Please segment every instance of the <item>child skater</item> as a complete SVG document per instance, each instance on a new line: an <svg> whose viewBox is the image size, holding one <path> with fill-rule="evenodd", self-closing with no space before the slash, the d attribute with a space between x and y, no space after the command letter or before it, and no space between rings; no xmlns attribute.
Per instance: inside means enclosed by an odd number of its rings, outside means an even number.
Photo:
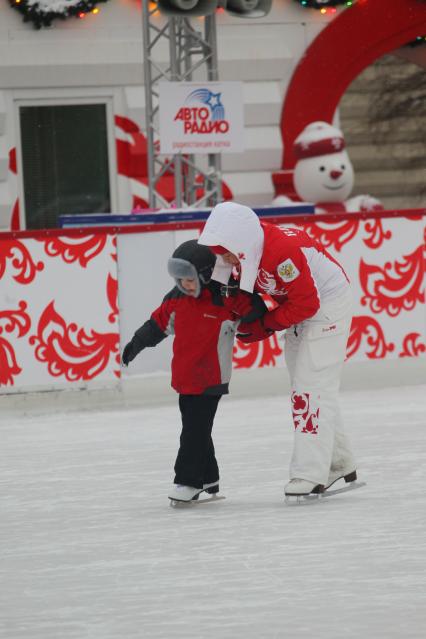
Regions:
<svg viewBox="0 0 426 639"><path fill-rule="evenodd" d="M265 313L266 307L260 296L240 291L237 284L224 286L210 279L217 259L207 246L202 246L195 240L189 240L179 246L168 261L168 273L175 279L176 285L164 298L160 306L152 313L151 318L140 327L123 350L122 363L126 367L143 348L155 346L170 334L174 334L171 386L178 392L182 424L179 449L174 467L175 475L174 483L168 495L172 501L189 502L196 499L204 491L214 496L219 490L219 472L211 434L215 415L221 395L228 393L228 385L231 377L234 336L240 319L251 322Z"/></svg>

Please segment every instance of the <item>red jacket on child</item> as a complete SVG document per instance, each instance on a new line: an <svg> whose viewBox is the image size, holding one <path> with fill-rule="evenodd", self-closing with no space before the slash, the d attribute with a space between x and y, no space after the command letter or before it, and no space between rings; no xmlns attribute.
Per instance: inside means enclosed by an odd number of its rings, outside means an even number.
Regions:
<svg viewBox="0 0 426 639"><path fill-rule="evenodd" d="M191 297L174 288L164 299L162 303L152 314L151 319L165 335L174 334L171 386L180 394L212 394L219 395L227 393L232 369L232 353L235 333L238 323L235 319L235 315L224 306L218 305L220 298L207 286L201 292L198 298Z"/></svg>
<svg viewBox="0 0 426 639"><path fill-rule="evenodd" d="M209 394L218 395L227 394L232 370L232 358L235 333L240 320L231 309L237 301L248 294L239 292L231 298L232 302L228 304L221 293L222 285L211 281L196 298L185 294L175 287L165 296L162 303L152 314L150 319L136 331L135 336L142 348L155 346L169 335L174 333L171 386L180 394ZM254 314L259 318L267 309L260 297L253 294L252 302Z"/></svg>

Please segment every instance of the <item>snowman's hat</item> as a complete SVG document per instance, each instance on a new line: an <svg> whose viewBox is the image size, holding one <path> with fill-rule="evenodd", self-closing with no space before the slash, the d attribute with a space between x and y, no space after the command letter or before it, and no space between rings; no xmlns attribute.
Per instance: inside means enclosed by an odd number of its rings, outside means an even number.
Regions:
<svg viewBox="0 0 426 639"><path fill-rule="evenodd" d="M337 128L325 122L318 121L310 124L303 130L295 140L293 148L294 154L297 160L326 155L341 152L345 147L345 143L343 133Z"/></svg>

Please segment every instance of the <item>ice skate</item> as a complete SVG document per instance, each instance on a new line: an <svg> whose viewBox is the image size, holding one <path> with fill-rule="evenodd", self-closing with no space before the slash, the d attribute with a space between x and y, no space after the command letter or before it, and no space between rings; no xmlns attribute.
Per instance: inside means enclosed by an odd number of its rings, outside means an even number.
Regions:
<svg viewBox="0 0 426 639"><path fill-rule="evenodd" d="M285 501L291 503L300 503L309 496L313 496L318 497L324 490L324 485L302 479L294 478L285 486Z"/></svg>
<svg viewBox="0 0 426 639"><path fill-rule="evenodd" d="M174 484L171 490L168 495L169 499L173 502L173 501L180 502L189 502L193 500L198 498L199 494L205 489L195 488L195 487L178 484Z"/></svg>
<svg viewBox="0 0 426 639"><path fill-rule="evenodd" d="M171 501L171 506L180 505L190 505L195 503L199 504L208 501L223 499L225 498L222 496L218 496L219 488L219 481L204 484L202 489L189 486L177 484L174 484L168 496ZM204 492L208 493L209 497L205 499L199 499L200 495Z"/></svg>
<svg viewBox="0 0 426 639"><path fill-rule="evenodd" d="M337 469L339 470L330 471L325 490L321 497L326 497L350 491L365 486L367 483L357 481L357 473L355 469L348 472L343 469ZM343 479L345 483L338 488L332 488L338 481Z"/></svg>
<svg viewBox="0 0 426 639"><path fill-rule="evenodd" d="M357 481L357 474L356 470L352 470L348 472L343 469L338 469L336 470L330 470L329 476L325 486L325 490L327 490L337 482L341 479L344 479L345 483L351 483Z"/></svg>
<svg viewBox="0 0 426 639"><path fill-rule="evenodd" d="M203 484L203 491L211 495L216 494L219 492L219 481L215 481L215 482Z"/></svg>

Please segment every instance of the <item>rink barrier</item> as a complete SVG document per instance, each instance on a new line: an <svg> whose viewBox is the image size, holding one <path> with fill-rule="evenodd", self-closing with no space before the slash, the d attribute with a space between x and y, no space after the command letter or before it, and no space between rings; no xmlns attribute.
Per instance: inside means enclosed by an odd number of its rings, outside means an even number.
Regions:
<svg viewBox="0 0 426 639"><path fill-rule="evenodd" d="M16 239L54 237L65 235L71 237L80 237L87 233L87 228L96 233L104 233L110 235L132 233L149 233L167 231L189 230L193 229L198 230L202 229L205 223L204 219L200 220L171 221L167 222L151 222L151 216L149 222L140 222L140 216L113 215L107 216L103 214L102 219L119 219L121 223L110 222L103 225L98 223L98 216L94 219L90 216L79 216L81 223L78 227L70 226L63 226L59 228L30 230L0 231L0 241L6 239ZM418 219L426 216L426 208L420 209L401 209L385 211L365 212L358 212L345 215L339 214L306 214L300 213L263 215L262 218L269 223L285 225L290 224L308 224L315 220L315 222L338 222L343 219L358 220L363 220L404 217ZM64 224L72 216L63 216L62 220Z"/></svg>
<svg viewBox="0 0 426 639"><path fill-rule="evenodd" d="M165 222L72 228L0 232L0 394L73 389L97 391L106 388L119 392L129 380L159 374L168 379L172 340L167 339L154 349L146 349L126 370L120 368L120 352L135 331L149 316L172 285L166 269L167 259L179 243L197 236L205 221L198 220L174 221ZM343 265L353 284L355 299L354 318L348 345L348 370L357 362L401 362L425 357L426 335L424 238L426 209L327 215L264 215L264 219L275 223L303 228L313 237L318 238ZM236 344L233 369L252 372L257 369L262 379L262 369L284 367L281 335L275 335L267 341L250 345Z"/></svg>

